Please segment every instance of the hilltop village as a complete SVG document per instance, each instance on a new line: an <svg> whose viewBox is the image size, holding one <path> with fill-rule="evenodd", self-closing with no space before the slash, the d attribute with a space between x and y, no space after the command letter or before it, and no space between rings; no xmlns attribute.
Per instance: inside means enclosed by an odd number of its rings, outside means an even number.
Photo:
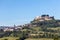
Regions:
<svg viewBox="0 0 60 40"><path fill-rule="evenodd" d="M60 20L57 20L53 17L55 16L44 15L39 16L35 17L32 21L29 21L31 22L23 25L17 25L19 26L14 25L13 27L9 26L0 26L0 38L9 37L16 37L17 38L18 36L19 40L24 40L30 38L34 38L32 39L37 38L52 38L50 39L56 38L54 37L60 38Z"/></svg>
<svg viewBox="0 0 60 40"><path fill-rule="evenodd" d="M41 15L43 16L38 16L34 18L34 21L38 21L36 20L41 21L48 20L46 21L50 20L54 20L54 16L50 17L49 15Z"/></svg>

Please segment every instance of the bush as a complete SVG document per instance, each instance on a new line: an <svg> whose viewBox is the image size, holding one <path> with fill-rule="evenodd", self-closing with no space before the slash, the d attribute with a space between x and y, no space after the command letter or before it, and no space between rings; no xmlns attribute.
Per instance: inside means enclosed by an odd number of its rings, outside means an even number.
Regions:
<svg viewBox="0 0 60 40"><path fill-rule="evenodd" d="M5 39L3 40L7 40L9 39Z"/></svg>
<svg viewBox="0 0 60 40"><path fill-rule="evenodd" d="M59 40L59 38L56 34L54 37L54 40Z"/></svg>
<svg viewBox="0 0 60 40"><path fill-rule="evenodd" d="M18 40L20 39L15 39Z"/></svg>

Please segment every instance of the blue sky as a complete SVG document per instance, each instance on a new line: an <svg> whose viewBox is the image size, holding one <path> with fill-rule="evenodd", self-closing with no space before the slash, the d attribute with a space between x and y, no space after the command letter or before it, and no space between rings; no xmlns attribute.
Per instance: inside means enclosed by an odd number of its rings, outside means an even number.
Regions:
<svg viewBox="0 0 60 40"><path fill-rule="evenodd" d="M0 25L6 25L4 26L9 25L14 25L14 24L18 25L28 23L34 19L36 15L37 16L41 16L43 14L49 14L51 16L55 16L56 19L60 19L60 0L0 0Z"/></svg>

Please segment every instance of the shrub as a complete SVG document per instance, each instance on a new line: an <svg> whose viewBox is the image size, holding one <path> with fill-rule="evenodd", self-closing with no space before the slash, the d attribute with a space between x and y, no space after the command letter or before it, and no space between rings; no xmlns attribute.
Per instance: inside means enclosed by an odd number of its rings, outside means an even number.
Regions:
<svg viewBox="0 0 60 40"><path fill-rule="evenodd" d="M54 40L59 40L59 37L54 37Z"/></svg>
<svg viewBox="0 0 60 40"><path fill-rule="evenodd" d="M20 39L15 39L18 40Z"/></svg>
<svg viewBox="0 0 60 40"><path fill-rule="evenodd" d="M5 39L3 40L7 40L9 39Z"/></svg>
<svg viewBox="0 0 60 40"><path fill-rule="evenodd" d="M54 38L54 40L58 40L58 38Z"/></svg>

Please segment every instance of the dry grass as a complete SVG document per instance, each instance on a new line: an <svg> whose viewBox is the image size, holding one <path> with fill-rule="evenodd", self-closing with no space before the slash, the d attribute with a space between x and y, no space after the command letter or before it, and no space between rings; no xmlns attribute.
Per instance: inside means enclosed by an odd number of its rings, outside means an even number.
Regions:
<svg viewBox="0 0 60 40"><path fill-rule="evenodd" d="M0 38L0 40L8 39L9 40L15 40L19 38L17 37L2 37L4 38Z"/></svg>
<svg viewBox="0 0 60 40"><path fill-rule="evenodd" d="M50 38L36 38L38 39L34 38L29 38L25 40L54 40Z"/></svg>

